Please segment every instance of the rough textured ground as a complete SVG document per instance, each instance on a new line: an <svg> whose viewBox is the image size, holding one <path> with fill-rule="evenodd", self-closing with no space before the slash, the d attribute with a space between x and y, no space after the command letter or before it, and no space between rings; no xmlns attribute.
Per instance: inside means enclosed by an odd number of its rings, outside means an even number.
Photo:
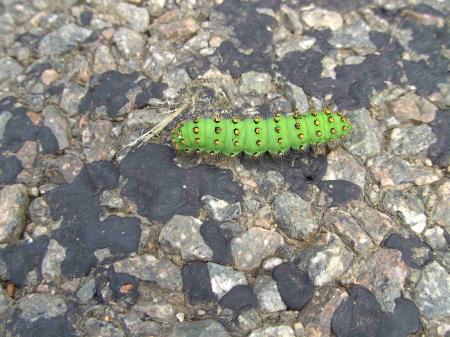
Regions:
<svg viewBox="0 0 450 337"><path fill-rule="evenodd" d="M213 0L34 0L26 1L2 0L0 12L0 336L39 336L302 337L365 337L450 336L450 2L441 0L344 0L263 0L259 1ZM168 143L172 126L197 114L250 117L259 112L262 116L308 110L308 97L319 105L326 99L352 119L355 128L351 137L332 150L293 152L282 158L264 156L260 158L189 157L175 153ZM125 146L175 111L182 113L149 144L131 148Z"/></svg>

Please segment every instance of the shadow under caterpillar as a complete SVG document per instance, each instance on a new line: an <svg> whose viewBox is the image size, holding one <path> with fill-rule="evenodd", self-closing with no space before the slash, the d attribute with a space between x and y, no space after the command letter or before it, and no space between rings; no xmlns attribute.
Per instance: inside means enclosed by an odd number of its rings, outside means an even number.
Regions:
<svg viewBox="0 0 450 337"><path fill-rule="evenodd" d="M271 119L263 119L258 116L249 119L241 120L236 117L222 120L217 117L210 119L195 118L194 120L182 122L172 131L172 143L176 149L188 153L196 153L223 154L229 156L235 156L242 153L256 157L266 152L282 155L290 149L302 150L309 145L317 145L331 143L349 134L352 129L351 121L339 112L334 112L327 108L317 111L313 110L306 114L300 114L296 112L290 116L283 116L278 113Z"/></svg>

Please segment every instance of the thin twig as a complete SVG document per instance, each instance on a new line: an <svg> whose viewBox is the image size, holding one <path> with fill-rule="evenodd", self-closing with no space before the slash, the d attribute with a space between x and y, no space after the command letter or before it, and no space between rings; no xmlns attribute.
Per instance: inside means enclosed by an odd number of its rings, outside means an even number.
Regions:
<svg viewBox="0 0 450 337"><path fill-rule="evenodd" d="M127 147L131 147L136 145L140 142L139 146L150 141L150 139L158 134L172 121L179 115L190 107L191 105L194 106L196 97L196 95L194 95L191 100L187 102L178 108L172 110L170 114L169 114L159 123L136 139L130 143L125 146Z"/></svg>

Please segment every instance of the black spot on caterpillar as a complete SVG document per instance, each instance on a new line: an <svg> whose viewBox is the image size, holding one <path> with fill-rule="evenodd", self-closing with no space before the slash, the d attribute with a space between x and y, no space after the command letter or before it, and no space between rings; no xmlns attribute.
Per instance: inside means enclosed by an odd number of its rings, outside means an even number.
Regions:
<svg viewBox="0 0 450 337"><path fill-rule="evenodd" d="M306 146L327 143L332 143L350 133L352 126L351 122L339 112L334 112L326 108L320 111L313 111L304 115L294 114L290 116L282 116L277 113L273 118L263 119L257 116L252 119L240 120L236 117L223 120L217 117L210 119L196 118L178 125L172 133L172 141L176 149L189 153L193 152L197 153L206 152L212 154L224 154L230 156L234 156L243 152L248 155L257 156L265 152L273 154L282 154L291 149L303 150Z"/></svg>

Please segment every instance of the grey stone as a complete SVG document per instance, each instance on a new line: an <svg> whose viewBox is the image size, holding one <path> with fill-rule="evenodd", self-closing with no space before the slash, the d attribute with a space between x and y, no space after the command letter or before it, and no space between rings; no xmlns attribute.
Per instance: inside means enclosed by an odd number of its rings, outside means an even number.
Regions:
<svg viewBox="0 0 450 337"><path fill-rule="evenodd" d="M440 318L450 316L450 276L442 266L438 262L433 262L425 267L422 273L421 278L414 290L414 300L423 315L429 318Z"/></svg>
<svg viewBox="0 0 450 337"><path fill-rule="evenodd" d="M41 267L42 277L47 280L53 280L61 275L61 265L64 260L66 256L66 248L62 247L56 240L51 239L47 249L46 255L44 256Z"/></svg>
<svg viewBox="0 0 450 337"><path fill-rule="evenodd" d="M237 271L230 267L223 266L219 264L210 262L207 265L211 281L212 290L217 296L219 300L230 290L237 285L247 285L247 281L243 272Z"/></svg>
<svg viewBox="0 0 450 337"><path fill-rule="evenodd" d="M11 57L7 56L7 57L0 58L0 82L2 82L6 80L10 80L14 81L18 75L22 73L23 69L23 67L13 59Z"/></svg>
<svg viewBox="0 0 450 337"><path fill-rule="evenodd" d="M138 110L134 110L129 113L127 117L127 126L133 128L149 128L154 126L158 124L163 121L166 117L162 114L156 109L151 109L146 108Z"/></svg>
<svg viewBox="0 0 450 337"><path fill-rule="evenodd" d="M149 0L148 3L148 10L150 15L156 17L160 16L163 12L166 2L166 0Z"/></svg>
<svg viewBox="0 0 450 337"><path fill-rule="evenodd" d="M271 90L272 86L272 78L270 74L266 73L254 72L256 71L251 71L245 73L241 75L241 84L239 90L242 95L265 95Z"/></svg>
<svg viewBox="0 0 450 337"><path fill-rule="evenodd" d="M450 181L444 181L438 188L436 192L436 200L433 209L431 219L433 222L444 227L450 234L450 209L449 205L450 195Z"/></svg>
<svg viewBox="0 0 450 337"><path fill-rule="evenodd" d="M323 234L318 242L302 251L299 256L299 260L298 267L308 273L309 277L313 280L315 286L320 287L339 278L351 266L353 259L353 254L347 250L343 242L334 234L330 232L327 232Z"/></svg>
<svg viewBox="0 0 450 337"><path fill-rule="evenodd" d="M318 337L328 337L332 335L331 328L331 320L334 313L342 301L348 297L347 292L341 287L324 287L317 290L312 299L301 311L301 313L298 318L301 326L298 330L296 325L294 325L296 332L296 336L301 337L307 337L311 336Z"/></svg>
<svg viewBox="0 0 450 337"><path fill-rule="evenodd" d="M266 275L262 275L257 278L254 284L253 289L258 301L260 310L263 312L269 313L274 312L286 310L287 308L281 297L280 293L279 293L276 281L271 277Z"/></svg>
<svg viewBox="0 0 450 337"><path fill-rule="evenodd" d="M48 161L48 167L45 169L54 173L55 171L59 173L63 178L65 182L69 183L73 182L80 172L84 165L82 161L79 157L74 154L70 153L66 153L58 157L53 160Z"/></svg>
<svg viewBox="0 0 450 337"><path fill-rule="evenodd" d="M259 193L254 197L258 200L269 201L272 199L273 195L277 193L284 184L284 179L283 175L279 172L275 171L268 171L267 173L257 177L259 178L257 182L259 186L258 187Z"/></svg>
<svg viewBox="0 0 450 337"><path fill-rule="evenodd" d="M93 297L95 289L96 284L95 279L90 279L77 291L76 295L80 302L84 304L88 303L91 298Z"/></svg>
<svg viewBox="0 0 450 337"><path fill-rule="evenodd" d="M424 124L417 126L412 126L401 128L395 128L391 134L390 145L394 152L396 154L403 157L420 157L424 158L427 156L428 148L437 141L436 135L428 125Z"/></svg>
<svg viewBox="0 0 450 337"><path fill-rule="evenodd" d="M295 337L294 330L288 325L281 325L277 326L271 326L263 328L261 328L252 332L249 336L250 337Z"/></svg>
<svg viewBox="0 0 450 337"><path fill-rule="evenodd" d="M292 193L284 192L277 195L274 200L274 216L280 229L288 236L291 238L305 240L318 229L319 225L315 219L311 209L310 204L297 195Z"/></svg>
<svg viewBox="0 0 450 337"><path fill-rule="evenodd" d="M2 314L6 309L7 311L8 305L9 307L9 302L8 297L5 290L4 291L2 287L0 287L0 314ZM0 331L1 333L1 329Z"/></svg>
<svg viewBox="0 0 450 337"><path fill-rule="evenodd" d="M231 204L223 200L207 195L204 195L201 200L205 204L208 214L209 218L220 222L238 220L241 214L241 205L239 202Z"/></svg>
<svg viewBox="0 0 450 337"><path fill-rule="evenodd" d="M145 75L154 81L159 81L166 69L173 61L175 57L175 54L164 48L156 45L150 45L148 51L149 56L145 59L144 64L144 71Z"/></svg>
<svg viewBox="0 0 450 337"><path fill-rule="evenodd" d="M281 59L288 53L292 52L297 51L303 52L309 49L314 45L317 40L315 37L311 36L302 35L298 36L297 35L293 35L288 38L278 42L275 46L275 52L278 58ZM298 110L301 111L307 111L305 110Z"/></svg>
<svg viewBox="0 0 450 337"><path fill-rule="evenodd" d="M381 144L375 121L371 118L367 109L363 108L364 109L355 110L347 112L346 115L351 121L353 125L352 132L343 142L343 146L352 154L364 159L372 157L380 153L381 149Z"/></svg>
<svg viewBox="0 0 450 337"><path fill-rule="evenodd" d="M330 230L334 230L347 246L351 247L356 253L362 254L369 250L374 245L370 237L360 226L357 220L347 213L341 210L333 209L328 209L323 216L323 224Z"/></svg>
<svg viewBox="0 0 450 337"><path fill-rule="evenodd" d="M119 50L125 58L130 59L138 59L143 57L144 49L145 45L145 41L142 35L128 28L120 27L114 34L113 38Z"/></svg>
<svg viewBox="0 0 450 337"><path fill-rule="evenodd" d="M174 215L172 218L162 229L159 236L159 242L164 249L172 253L181 253L181 256L184 261L203 260L210 260L213 256L213 252L204 241L202 236L200 233L200 227L202 226L202 222L194 217L188 216Z"/></svg>
<svg viewBox="0 0 450 337"><path fill-rule="evenodd" d="M446 239L444 230L440 227L438 226L434 226L424 231L424 236L427 243L431 246L433 250L444 250L448 249L448 244Z"/></svg>
<svg viewBox="0 0 450 337"><path fill-rule="evenodd" d="M334 32L333 36L329 41L334 47L341 49L352 49L356 51L361 54L361 53L365 54L377 52L377 47L371 42L369 34L371 29L363 20L359 20L350 26L346 26L342 29Z"/></svg>
<svg viewBox="0 0 450 337"><path fill-rule="evenodd" d="M169 337L212 337L210 336L219 337L228 337L230 336L224 327L219 323L213 320L209 319L204 320L189 322L183 322L176 324L170 332Z"/></svg>
<svg viewBox="0 0 450 337"><path fill-rule="evenodd" d="M144 32L148 29L150 20L148 12L146 8L141 8L125 2L120 2L116 8L116 12L122 23L126 25L135 31L140 32Z"/></svg>
<svg viewBox="0 0 450 337"><path fill-rule="evenodd" d="M362 191L364 191L366 182L366 172L364 166L360 165L355 159L344 150L340 146L338 148L332 151L327 157L328 164L326 173L322 180L346 180L352 182L357 185L361 187Z"/></svg>
<svg viewBox="0 0 450 337"><path fill-rule="evenodd" d="M52 221L51 217L50 210L47 203L44 198L40 197L39 198L35 198L30 204L28 210L29 217L30 217L32 222L37 225L44 225L48 224Z"/></svg>
<svg viewBox="0 0 450 337"><path fill-rule="evenodd" d="M0 116L0 146L1 146L3 139L5 128L7 123L12 116L11 112L7 111L3 111L2 115L1 113Z"/></svg>
<svg viewBox="0 0 450 337"><path fill-rule="evenodd" d="M100 202L102 207L106 207L110 209L117 209L115 210L123 209L125 206L125 202L121 196L120 191L116 190L104 190L100 198Z"/></svg>
<svg viewBox="0 0 450 337"><path fill-rule="evenodd" d="M443 173L439 170L436 170L413 165L397 156L389 155L381 155L371 159L367 162L367 166L371 172L372 176L378 181L380 182L381 186L396 186L402 184L415 184L420 186L431 184L441 179Z"/></svg>
<svg viewBox="0 0 450 337"><path fill-rule="evenodd" d="M108 120L97 120L95 121L90 121L87 127L83 129L82 138L83 152L86 157L86 161L89 163L101 160L110 160L115 156L116 151L112 145L114 141L111 134L112 132L112 123Z"/></svg>
<svg viewBox="0 0 450 337"><path fill-rule="evenodd" d="M39 49L39 53L43 56L52 55L58 55L63 53L69 51L74 48L80 43L84 42L91 36L92 32L91 30L77 25L72 23L70 23L44 36L44 38L40 41L38 49Z"/></svg>
<svg viewBox="0 0 450 337"><path fill-rule="evenodd" d="M352 266L348 273L350 276L341 281L345 285L357 284L365 287L371 291L377 299L383 311L388 311L393 312L396 305L395 300L401 296L404 289L406 278L408 274L408 266L403 262L401 252L393 249L379 249L362 260Z"/></svg>
<svg viewBox="0 0 450 337"><path fill-rule="evenodd" d="M124 324L126 329L130 336L136 337L153 336L158 336L160 333L161 326L159 323L151 321L142 321L136 313L130 312L123 319Z"/></svg>
<svg viewBox="0 0 450 337"><path fill-rule="evenodd" d="M85 95L87 93L87 89L73 82L69 81L65 85L62 95L60 105L65 111L68 116L73 116L78 114L78 106L81 100Z"/></svg>
<svg viewBox="0 0 450 337"><path fill-rule="evenodd" d="M47 106L43 111L44 125L50 128L52 132L56 138L58 143L59 151L69 147L70 141L72 137L71 129L66 119L62 114L60 109L54 106Z"/></svg>
<svg viewBox="0 0 450 337"><path fill-rule="evenodd" d="M19 302L17 307L20 311L20 317L25 320L33 322L37 321L39 319L48 319L56 317L64 314L67 310L67 306L64 298L58 295L54 295L47 293L33 293L22 298Z"/></svg>
<svg viewBox="0 0 450 337"><path fill-rule="evenodd" d="M242 332L246 334L252 330L256 329L261 323L261 316L257 310L253 308L252 309L246 310L239 315L237 319L239 324L239 328L243 331Z"/></svg>
<svg viewBox="0 0 450 337"><path fill-rule="evenodd" d="M146 315L151 319L157 321L166 322L172 322L175 316L175 311L172 305L162 300L157 301L156 299L150 300L143 300L139 299L137 303L133 307L133 309Z"/></svg>
<svg viewBox="0 0 450 337"><path fill-rule="evenodd" d="M238 270L249 271L256 269L260 264L262 260L270 256L274 255L277 249L284 244L284 239L280 234L272 230L267 230L255 227L242 234L238 237L233 238L231 245L231 249L235 264Z"/></svg>
<svg viewBox="0 0 450 337"><path fill-rule="evenodd" d="M4 186L0 193L0 243L14 242L19 239L22 235L26 225L26 216L29 200L26 186L21 184L16 184L14 185L8 185Z"/></svg>
<svg viewBox="0 0 450 337"><path fill-rule="evenodd" d="M95 50L93 68L95 73L100 74L110 70L115 70L117 69L117 65L113 55L112 55L110 50L108 46L102 45Z"/></svg>
<svg viewBox="0 0 450 337"><path fill-rule="evenodd" d="M285 89L285 93L286 97L290 100L292 105L293 105L294 109L301 113L305 113L309 110L309 106L308 99L302 88L290 82L287 82L286 85Z"/></svg>
<svg viewBox="0 0 450 337"><path fill-rule="evenodd" d="M393 220L384 214L374 209L369 206L363 201L356 200L350 202L345 205L345 211L355 218L358 222L361 227L372 239L375 243L379 245L383 240L388 233L392 232L396 228L395 223Z"/></svg>
<svg viewBox="0 0 450 337"><path fill-rule="evenodd" d="M405 224L415 232L418 233L422 233L427 225L427 220L424 206L420 198L419 192L415 189L411 189L407 191L395 190L386 191L383 195L379 207L392 216L400 222Z"/></svg>
<svg viewBox="0 0 450 337"><path fill-rule="evenodd" d="M414 93L409 93L405 95L400 97L388 105L391 111L400 122L407 122L405 123L418 122L428 123L435 119L438 108L430 102L425 98L419 96Z"/></svg>
<svg viewBox="0 0 450 337"><path fill-rule="evenodd" d="M168 260L164 259L158 259L152 255L148 254L129 258L114 262L114 270L119 273L127 273L143 281L154 282L162 288L173 290L180 290L182 285L181 272L178 267Z"/></svg>
<svg viewBox="0 0 450 337"><path fill-rule="evenodd" d="M314 8L314 9L304 12L302 17L304 21L308 26L316 28L328 28L334 31L341 29L343 25L343 20L340 14L336 12L331 11L321 8Z"/></svg>
<svg viewBox="0 0 450 337"><path fill-rule="evenodd" d="M170 88L176 90L174 91L178 91L186 87L191 81L191 79L184 68L174 68L169 70L164 74L162 78L163 82L167 83Z"/></svg>
<svg viewBox="0 0 450 337"><path fill-rule="evenodd" d="M113 324L103 320L96 319L91 317L87 319L84 323L84 327L86 331L88 331L89 335L93 336L112 337L125 337L124 331L117 329Z"/></svg>

